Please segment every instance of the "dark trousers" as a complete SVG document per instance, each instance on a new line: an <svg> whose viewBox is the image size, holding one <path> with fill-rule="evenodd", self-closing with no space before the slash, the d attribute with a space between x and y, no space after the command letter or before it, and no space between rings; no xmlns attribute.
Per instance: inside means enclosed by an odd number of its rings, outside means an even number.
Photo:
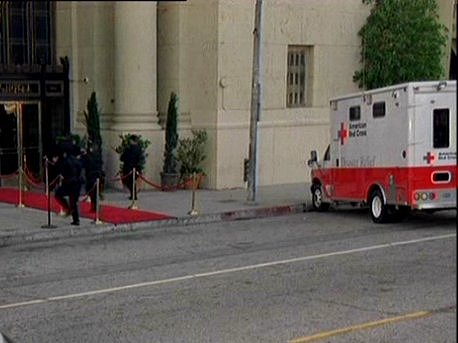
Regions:
<svg viewBox="0 0 458 343"><path fill-rule="evenodd" d="M90 179L86 181L85 189L91 201L91 211L94 212L96 211L97 201L98 201L97 197L96 180L92 180Z"/></svg>
<svg viewBox="0 0 458 343"><path fill-rule="evenodd" d="M89 189L88 194L89 197L91 201L91 212L95 212L96 210L97 203L95 203L99 200L97 198L96 189L92 186L94 186L94 184L90 186L92 187L88 187L85 189Z"/></svg>
<svg viewBox="0 0 458 343"><path fill-rule="evenodd" d="M91 171L87 172L86 179L85 189L91 201L91 211L95 213L97 205L96 201L100 201L97 198L97 188L96 190L97 177L99 180L99 197L102 198L102 193L104 188L105 178L104 173L100 171L96 170L97 171Z"/></svg>
<svg viewBox="0 0 458 343"><path fill-rule="evenodd" d="M71 213L73 222L78 223L79 221L79 212L78 203L80 192L81 187L80 183L76 184L63 184L56 189L55 194L55 199L64 210L65 211ZM65 199L68 195L69 200Z"/></svg>

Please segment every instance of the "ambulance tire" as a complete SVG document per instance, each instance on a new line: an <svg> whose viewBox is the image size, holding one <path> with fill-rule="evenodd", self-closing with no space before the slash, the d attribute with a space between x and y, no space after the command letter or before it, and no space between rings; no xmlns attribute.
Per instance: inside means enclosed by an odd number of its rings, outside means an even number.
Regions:
<svg viewBox="0 0 458 343"><path fill-rule="evenodd" d="M322 188L320 184L314 184L312 187L312 206L315 211L319 211L321 212L326 211L329 209L330 205L329 203L326 203L322 201L323 199L323 195Z"/></svg>
<svg viewBox="0 0 458 343"><path fill-rule="evenodd" d="M392 213L387 205L385 204L383 196L379 189L375 189L371 194L369 204L369 208L370 212L373 222L378 223L385 223L389 222L392 218Z"/></svg>

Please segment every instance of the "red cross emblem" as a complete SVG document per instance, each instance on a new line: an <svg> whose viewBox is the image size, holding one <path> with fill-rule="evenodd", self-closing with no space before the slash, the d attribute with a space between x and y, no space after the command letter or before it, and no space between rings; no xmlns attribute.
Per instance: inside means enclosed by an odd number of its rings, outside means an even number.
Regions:
<svg viewBox="0 0 458 343"><path fill-rule="evenodd" d="M340 138L341 144L342 146L345 142L345 141L348 137L348 131L345 126L345 122L344 124L342 121L340 129L338 132L338 138Z"/></svg>
<svg viewBox="0 0 458 343"><path fill-rule="evenodd" d="M432 164L432 160L433 162L435 158L434 154L431 154L431 152L428 152L423 158L427 163L428 164Z"/></svg>

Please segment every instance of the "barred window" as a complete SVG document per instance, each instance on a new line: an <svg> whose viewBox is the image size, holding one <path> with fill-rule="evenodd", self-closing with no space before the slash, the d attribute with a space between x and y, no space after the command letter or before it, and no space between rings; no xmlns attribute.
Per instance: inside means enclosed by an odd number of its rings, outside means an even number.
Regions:
<svg viewBox="0 0 458 343"><path fill-rule="evenodd" d="M0 63L17 65L28 64L51 64L55 63L54 58L54 3L50 1L0 1Z"/></svg>
<svg viewBox="0 0 458 343"><path fill-rule="evenodd" d="M361 110L360 106L353 106L349 108L349 117L350 121L356 121L360 120L361 116Z"/></svg>
<svg viewBox="0 0 458 343"><path fill-rule="evenodd" d="M450 145L450 115L449 109L434 109L433 114L433 148L448 148Z"/></svg>
<svg viewBox="0 0 458 343"><path fill-rule="evenodd" d="M373 118L380 118L385 116L386 112L385 102L383 101L381 102L377 102L373 104L372 110L373 114Z"/></svg>
<svg viewBox="0 0 458 343"><path fill-rule="evenodd" d="M287 107L305 107L311 105L311 97L310 93L311 89L311 65L312 47L308 46L288 46L287 67L287 91L286 98Z"/></svg>

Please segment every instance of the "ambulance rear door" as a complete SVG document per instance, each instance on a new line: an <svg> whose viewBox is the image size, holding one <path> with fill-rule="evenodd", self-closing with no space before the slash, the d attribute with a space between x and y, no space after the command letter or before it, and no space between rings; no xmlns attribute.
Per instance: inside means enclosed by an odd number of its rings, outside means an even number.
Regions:
<svg viewBox="0 0 458 343"><path fill-rule="evenodd" d="M411 192L417 192L422 190L429 194L434 194L435 200L431 206L439 206L442 202L447 208L449 203L456 202L456 165L457 161L456 142L456 81L444 81L443 88L438 84L414 87L412 120L411 154L412 158L410 162L411 168L410 188ZM422 203L421 198L417 203L421 209ZM425 199L424 205L431 199Z"/></svg>

